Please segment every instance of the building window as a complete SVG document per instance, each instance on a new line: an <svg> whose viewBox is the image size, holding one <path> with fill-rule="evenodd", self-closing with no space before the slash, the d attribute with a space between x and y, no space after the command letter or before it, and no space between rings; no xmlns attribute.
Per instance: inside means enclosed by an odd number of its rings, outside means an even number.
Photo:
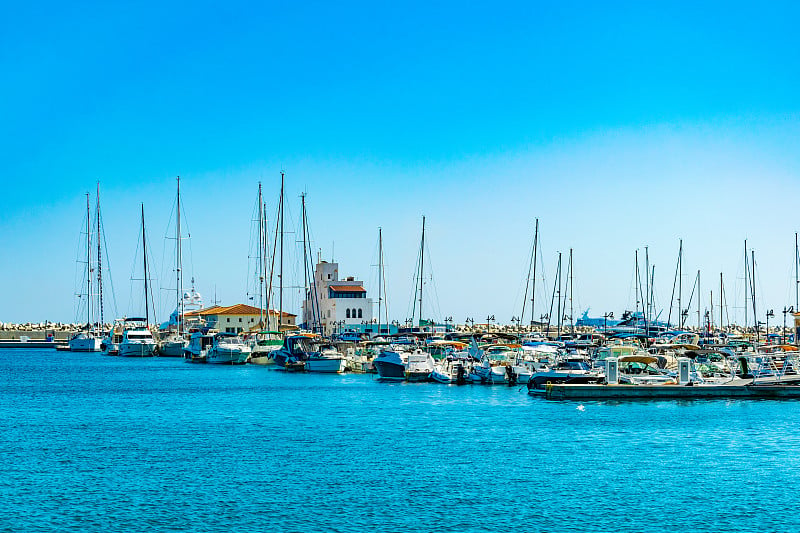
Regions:
<svg viewBox="0 0 800 533"><path fill-rule="evenodd" d="M362 309L358 309L358 319L363 318L362 313Z"/></svg>
<svg viewBox="0 0 800 533"><path fill-rule="evenodd" d="M225 320L229 323L230 322L230 318L229 317Z"/></svg>
<svg viewBox="0 0 800 533"><path fill-rule="evenodd" d="M327 279L330 280L331 278L331 274L327 274Z"/></svg>
<svg viewBox="0 0 800 533"><path fill-rule="evenodd" d="M346 318L350 319L350 310L349 307L346 311Z"/></svg>

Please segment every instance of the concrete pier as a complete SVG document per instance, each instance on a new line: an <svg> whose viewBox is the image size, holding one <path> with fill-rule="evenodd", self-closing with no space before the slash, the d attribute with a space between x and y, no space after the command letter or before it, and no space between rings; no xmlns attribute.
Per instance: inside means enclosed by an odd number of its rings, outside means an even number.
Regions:
<svg viewBox="0 0 800 533"><path fill-rule="evenodd" d="M540 390L529 390L530 395L541 395L550 400L601 400L612 399L619 400L630 399L634 400L661 399L688 399L743 398L763 399L768 398L800 398L800 386L786 385L698 385L690 386L668 385L619 385L597 384L551 384Z"/></svg>

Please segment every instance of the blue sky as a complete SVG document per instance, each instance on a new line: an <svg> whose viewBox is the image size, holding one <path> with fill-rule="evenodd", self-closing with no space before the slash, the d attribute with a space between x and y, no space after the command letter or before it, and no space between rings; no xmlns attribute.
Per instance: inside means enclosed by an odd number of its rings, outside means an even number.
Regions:
<svg viewBox="0 0 800 533"><path fill-rule="evenodd" d="M452 315L456 321L493 313L504 323L519 312L535 217L540 217L546 283L551 284L557 252L575 248L576 307L619 312L633 305L631 286L634 250L649 246L660 307L668 307L679 237L686 247L684 285L690 285L698 268L709 281L724 272L732 316L741 305L741 246L746 237L757 252L760 309L793 304L793 262L799 188L800 72L794 27L800 8L790 2L756 6L724 2L650 4L610 2L510 3L228 3L10 4L0 22L0 63L6 82L0 88L0 168L3 178L0 225L5 251L0 273L7 285L0 297L0 321L75 320L75 273L84 195L100 179L111 263L120 315L138 312L130 293L140 202L145 202L153 250L160 263L174 194L174 176L181 175L192 244L192 265L200 292L230 304L245 300L250 219L259 180L273 211L281 168L287 172L287 201L297 219L300 192L307 191L313 244L342 263L341 271L363 278L374 292L377 227L384 229L391 315L401 321L408 315L421 215L426 214L438 306L425 314Z"/></svg>

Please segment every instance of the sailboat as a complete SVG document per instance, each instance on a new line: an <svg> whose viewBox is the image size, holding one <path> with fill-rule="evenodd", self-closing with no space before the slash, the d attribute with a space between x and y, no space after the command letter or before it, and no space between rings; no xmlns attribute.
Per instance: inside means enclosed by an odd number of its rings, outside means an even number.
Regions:
<svg viewBox="0 0 800 533"><path fill-rule="evenodd" d="M181 224L180 181L179 175L177 179L176 224L175 238L176 242L175 268L176 276L176 309L173 313L168 324L169 335L159 342L159 355L167 357L182 357L188 344L185 334L184 319L186 300L192 297L188 294L183 294L182 281L182 247Z"/></svg>
<svg viewBox="0 0 800 533"><path fill-rule="evenodd" d="M157 345L149 328L149 307L147 250L144 213L144 206L142 203L141 214L142 238L144 281L145 318L126 318L123 323L122 339L117 348L120 356L127 357L150 357L155 355Z"/></svg>
<svg viewBox="0 0 800 533"><path fill-rule="evenodd" d="M281 348L283 344L282 335L279 331L269 331L269 291L271 291L271 268L268 276L268 253L267 248L268 244L266 206L262 194L262 186L259 182L257 203L258 217L258 242L256 271L259 282L259 308L261 313L259 327L264 328L251 336L252 350L249 361L251 364L270 365L274 364L273 352Z"/></svg>
<svg viewBox="0 0 800 533"><path fill-rule="evenodd" d="M418 348L408 351L391 348L384 350L374 359L373 364L377 370L381 380L430 381L434 368L435 361L430 354ZM419 261L417 269L419 276L419 286L415 288L415 292L419 291L415 296L412 312L412 326L416 311L416 303L419 302L419 324L421 328L424 324L422 308L423 298L422 292L423 288L424 257L425 243L425 219L423 215L422 224L422 232Z"/></svg>
<svg viewBox="0 0 800 533"><path fill-rule="evenodd" d="M92 325L92 286L91 239L90 196L87 192L86 200L86 293L79 296L85 296L86 310L86 320L85 330L79 332L68 340L69 351L80 352L96 352L101 350L101 332ZM98 275L98 290L97 294L99 298L97 309L102 314L102 286L100 236L99 189L98 183L97 210L97 231L96 235L98 243L97 259Z"/></svg>

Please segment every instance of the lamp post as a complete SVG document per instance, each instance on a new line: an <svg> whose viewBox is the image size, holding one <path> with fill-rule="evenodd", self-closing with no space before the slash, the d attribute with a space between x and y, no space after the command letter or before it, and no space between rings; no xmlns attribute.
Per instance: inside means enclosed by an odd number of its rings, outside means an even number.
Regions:
<svg viewBox="0 0 800 533"><path fill-rule="evenodd" d="M783 310L783 321L782 340L782 344L786 344L786 317L787 313L794 313L794 309L793 306L789 306L791 307L784 307Z"/></svg>
<svg viewBox="0 0 800 533"><path fill-rule="evenodd" d="M474 319L467 317L465 321L465 325L467 324L471 324L471 330L475 331L474 330Z"/></svg>
<svg viewBox="0 0 800 533"><path fill-rule="evenodd" d="M495 321L495 316L493 315L489 315L491 316L487 316L487 333L490 333L491 331L490 323L493 321Z"/></svg>
<svg viewBox="0 0 800 533"><path fill-rule="evenodd" d="M770 317L774 317L774 313L772 309L770 309L766 314L766 331L765 336L766 344L769 344L769 321Z"/></svg>
<svg viewBox="0 0 800 533"><path fill-rule="evenodd" d="M606 314L605 312L603 316L604 320L604 334L607 334L607 319L611 318L612 320L614 317L614 313L612 312L607 312Z"/></svg>

